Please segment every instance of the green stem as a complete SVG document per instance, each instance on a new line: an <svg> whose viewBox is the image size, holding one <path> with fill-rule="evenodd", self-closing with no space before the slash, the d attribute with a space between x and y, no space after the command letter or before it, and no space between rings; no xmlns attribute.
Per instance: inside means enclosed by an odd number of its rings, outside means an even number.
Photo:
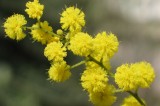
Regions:
<svg viewBox="0 0 160 106"><path fill-rule="evenodd" d="M71 69L75 68L85 63L87 61L84 60L79 62L78 63L71 66Z"/></svg>
<svg viewBox="0 0 160 106"><path fill-rule="evenodd" d="M37 29L39 28L27 27L26 26L22 28L27 29L31 30L33 29Z"/></svg>
<svg viewBox="0 0 160 106"><path fill-rule="evenodd" d="M133 96L142 106L147 106L145 104L140 97L139 97L137 92L134 93L130 91L126 91Z"/></svg>
<svg viewBox="0 0 160 106"><path fill-rule="evenodd" d="M41 29L41 24L40 19L37 19L38 24Z"/></svg>
<svg viewBox="0 0 160 106"><path fill-rule="evenodd" d="M94 62L106 70L109 75L114 78L114 74L108 71L108 69L102 64L103 63L96 60L96 59L90 56L87 57L89 57L89 61L93 61Z"/></svg>
<svg viewBox="0 0 160 106"><path fill-rule="evenodd" d="M123 92L125 90L121 89L117 89L116 88L115 93Z"/></svg>

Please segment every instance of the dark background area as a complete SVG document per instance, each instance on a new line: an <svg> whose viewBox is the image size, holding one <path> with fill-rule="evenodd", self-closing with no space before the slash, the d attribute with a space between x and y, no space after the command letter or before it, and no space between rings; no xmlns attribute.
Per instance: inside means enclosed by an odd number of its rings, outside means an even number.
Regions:
<svg viewBox="0 0 160 106"><path fill-rule="evenodd" d="M42 20L47 20L52 27L54 31L60 28L59 20L60 16L59 14L65 9L65 6L76 6L81 9L86 15L86 25L83 31L87 32L93 36L102 31L112 32L117 36L120 42L119 50L117 54L113 57L111 61L112 70L114 73L117 67L124 63L133 63L139 61L147 61L151 63L155 70L156 76L155 80L152 85L149 89L141 89L140 94L146 101L149 106L160 106L160 83L159 85L160 77L160 18L160 0L100 0L102 1L94 0L40 0L41 3L45 5L44 14L43 12ZM79 79L84 67L77 68L72 71L72 77L64 83L57 83L48 81L47 78L48 78L47 71L49 69L50 65L49 61L45 58L43 54L44 46L39 43L33 41L28 33L27 36L24 40L18 42L14 40L12 40L5 36L4 30L3 26L0 29L0 106L92 106L92 104L88 101L88 97L81 87ZM26 18L28 22L27 26L31 26L36 20L29 19L27 15L24 11L25 7L25 3L29 0L0 0L0 25L2 26L6 18L16 13L23 14ZM67 61L71 66L82 59L71 54L73 53L68 53ZM128 94L118 94L117 102L113 106L118 106L122 101L123 97Z"/></svg>

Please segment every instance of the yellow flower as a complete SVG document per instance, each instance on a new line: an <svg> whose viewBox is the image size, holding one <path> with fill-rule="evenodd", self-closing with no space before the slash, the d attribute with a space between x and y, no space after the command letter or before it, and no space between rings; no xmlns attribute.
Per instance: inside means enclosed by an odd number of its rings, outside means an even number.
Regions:
<svg viewBox="0 0 160 106"><path fill-rule="evenodd" d="M71 32L74 31L81 31L81 29L85 24L84 16L85 18L85 16L83 12L77 8L73 7L68 7L61 15L60 22L62 25L62 29L67 30L68 28L70 32L71 30Z"/></svg>
<svg viewBox="0 0 160 106"><path fill-rule="evenodd" d="M139 82L140 87L145 88L151 87L150 86L153 81L155 77L154 69L153 68L150 63L144 62L138 62L140 63L135 63L134 65L134 69L137 73L138 76L140 73L141 78L138 77L136 80L138 81L136 82Z"/></svg>
<svg viewBox="0 0 160 106"><path fill-rule="evenodd" d="M115 54L118 50L119 43L117 37L113 34L112 33L108 34L105 32L101 32L103 33L98 33L94 39L94 44L93 49L94 47L93 57L96 57L100 59L104 57L107 58L107 57L110 58Z"/></svg>
<svg viewBox="0 0 160 106"><path fill-rule="evenodd" d="M52 65L49 70L48 72L49 76L49 79L57 82L63 82L69 78L71 76L70 67L71 66L67 65L65 61L60 61L62 62L56 62L53 64Z"/></svg>
<svg viewBox="0 0 160 106"><path fill-rule="evenodd" d="M53 43L49 43L46 47L44 51L44 55L49 59L47 60L53 61L57 61L55 62L59 61L63 61L63 57L66 57L67 53L66 52L66 48L65 47L61 47L64 45L60 42L51 42Z"/></svg>
<svg viewBox="0 0 160 106"><path fill-rule="evenodd" d="M115 88L111 85L107 85L107 86L104 91L105 92L93 92L89 93L89 100L96 106L113 106L111 105L115 102L116 98L114 95L114 92Z"/></svg>
<svg viewBox="0 0 160 106"><path fill-rule="evenodd" d="M41 21L39 26L39 23L34 24L32 27L31 34L32 34L32 38L36 41L41 42L43 44L47 44L54 41L58 41L60 39L56 37L54 37L51 35L52 31L52 27L48 25L48 22L46 21L42 22Z"/></svg>
<svg viewBox="0 0 160 106"><path fill-rule="evenodd" d="M144 106L140 104L133 96L128 96L130 97L125 98L122 105L120 106Z"/></svg>
<svg viewBox="0 0 160 106"><path fill-rule="evenodd" d="M30 18L36 19L34 18L40 19L43 13L44 5L41 5L39 2L39 0L35 0L32 2L30 1L26 3L27 10L26 8L25 12L29 15Z"/></svg>
<svg viewBox="0 0 160 106"><path fill-rule="evenodd" d="M100 68L89 69L85 70L82 75L81 78L81 84L83 88L89 92L104 92L105 88L106 88L106 84L108 81L107 75L106 70L105 72L102 68L98 67Z"/></svg>
<svg viewBox="0 0 160 106"><path fill-rule="evenodd" d="M74 37L71 38L70 43L69 49L75 54L81 56L88 56L92 51L92 37L90 36L86 33L85 33L79 32L81 33L77 33Z"/></svg>
<svg viewBox="0 0 160 106"><path fill-rule="evenodd" d="M152 67L149 63L145 62L141 62L133 64L128 65L130 64L125 64L117 68L117 70L115 74L115 81L118 85L120 89L121 88L126 91L133 90L135 90L139 88L140 87L145 88L149 87L155 77L154 71Z"/></svg>
<svg viewBox="0 0 160 106"><path fill-rule="evenodd" d="M4 24L5 32L9 38L19 40L23 39L26 35L25 34L23 31L22 27L28 22L26 21L24 16L19 14L15 14L11 16L7 18L7 19Z"/></svg>

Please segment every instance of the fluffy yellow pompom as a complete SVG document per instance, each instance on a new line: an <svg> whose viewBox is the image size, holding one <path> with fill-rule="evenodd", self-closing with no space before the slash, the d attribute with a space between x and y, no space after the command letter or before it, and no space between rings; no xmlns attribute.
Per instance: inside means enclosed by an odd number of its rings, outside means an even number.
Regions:
<svg viewBox="0 0 160 106"><path fill-rule="evenodd" d="M35 0L32 2L30 1L26 3L27 10L26 8L25 12L29 15L30 18L36 19L34 18L40 19L43 13L44 5L41 5L39 2L39 0Z"/></svg>
<svg viewBox="0 0 160 106"><path fill-rule="evenodd" d="M22 27L27 23L27 22L24 16L19 14L15 14L10 17L8 17L4 24L5 32L9 38L19 40L23 39L26 35L25 34L23 31Z"/></svg>
<svg viewBox="0 0 160 106"><path fill-rule="evenodd" d="M126 91L135 90L139 88L139 87L146 88L150 86L150 85L153 81L155 77L155 75L154 71L152 67L149 63L145 62L141 62L133 64L128 65L130 64L125 64L117 68L117 70L115 74L115 81L118 85L120 89L121 88Z"/></svg>
<svg viewBox="0 0 160 106"><path fill-rule="evenodd" d="M103 33L98 33L94 39L94 44L93 49L94 47L94 52L92 54L93 57L98 57L96 58L102 59L103 57L106 58L111 58L118 50L119 43L117 37L113 34L112 33L108 34L105 32L101 32Z"/></svg>
<svg viewBox="0 0 160 106"><path fill-rule="evenodd" d="M89 92L104 92L105 88L106 88L106 84L108 81L107 75L106 70L105 72L102 68L98 67L100 68L90 69L88 69L84 71L81 77L81 84L83 88Z"/></svg>
<svg viewBox="0 0 160 106"><path fill-rule="evenodd" d="M120 106L144 106L140 104L133 96L128 96L130 97L125 98L122 105ZM143 102L144 102L144 101L143 100Z"/></svg>
<svg viewBox="0 0 160 106"><path fill-rule="evenodd" d="M81 33L77 33L74 37L71 38L70 43L69 49L75 54L81 56L88 56L92 51L92 45L93 41L92 43L92 37L90 36L86 33L79 32Z"/></svg>
<svg viewBox="0 0 160 106"><path fill-rule="evenodd" d="M81 31L82 28L85 24L84 16L85 18L85 16L83 12L77 8L73 7L69 7L64 11L63 11L61 15L60 22L62 25L62 29L66 30L69 29L69 31L73 32L74 31Z"/></svg>
<svg viewBox="0 0 160 106"><path fill-rule="evenodd" d="M67 53L66 52L66 48L65 47L61 47L64 45L60 42L51 42L53 43L49 43L46 47L44 51L44 55L48 58L48 60L56 62L55 61L57 62L58 61L63 61L63 57L66 57Z"/></svg>
<svg viewBox="0 0 160 106"><path fill-rule="evenodd" d="M111 105L115 102L116 98L114 95L114 92L115 88L111 85L107 85L107 86L104 90L104 92L93 92L89 93L89 100L96 106L113 106Z"/></svg>
<svg viewBox="0 0 160 106"><path fill-rule="evenodd" d="M49 79L57 82L63 82L69 78L71 76L70 67L71 66L67 65L65 61L60 61L62 62L54 62L54 65L53 63L48 72L49 76Z"/></svg>
<svg viewBox="0 0 160 106"><path fill-rule="evenodd" d="M134 69L137 73L139 76L139 71L141 75L139 79L139 77L137 78L137 82L139 82L140 87L145 88L151 87L150 86L153 81L155 77L154 69L153 68L150 63L144 62L139 62L134 64Z"/></svg>

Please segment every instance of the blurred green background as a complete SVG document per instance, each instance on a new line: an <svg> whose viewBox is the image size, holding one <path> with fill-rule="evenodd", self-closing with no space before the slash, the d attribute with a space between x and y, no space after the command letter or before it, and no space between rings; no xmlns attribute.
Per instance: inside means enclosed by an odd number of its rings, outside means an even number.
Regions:
<svg viewBox="0 0 160 106"><path fill-rule="evenodd" d="M144 60L151 63L155 70L156 76L155 80L152 85L149 89L141 89L140 94L146 101L149 106L160 106L160 38L160 0L40 0L41 3L45 5L45 8L42 20L47 20L53 28L55 32L60 26L59 21L60 15L59 15L66 6L76 6L82 9L86 15L86 27L83 29L93 36L102 31L112 32L117 36L120 42L120 45L118 53L111 60L112 69L113 73L117 67L124 63L131 63ZM44 47L39 43L35 42L34 43L29 34L27 38L23 40L18 42L5 37L4 29L1 27L0 30L0 106L92 106L92 104L88 101L88 97L81 87L79 79L84 67L77 68L72 71L72 77L64 83L56 83L48 81L47 78L48 78L47 71L49 69L50 65L49 61L44 57L43 53ZM3 24L6 18L16 13L24 14L28 21L28 25L32 25L35 21L29 19L27 15L24 11L25 7L25 3L29 0L0 0L0 25L3 26ZM73 57L72 53L68 53L67 61L71 66L82 59L75 56ZM123 97L128 94L118 94L117 102L113 106L118 106L122 101Z"/></svg>

